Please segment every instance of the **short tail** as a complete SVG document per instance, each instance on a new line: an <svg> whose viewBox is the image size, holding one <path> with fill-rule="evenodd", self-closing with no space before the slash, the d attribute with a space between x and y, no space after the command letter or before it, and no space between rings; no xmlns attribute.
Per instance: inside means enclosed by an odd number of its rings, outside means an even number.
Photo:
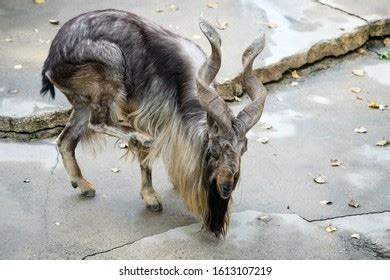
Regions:
<svg viewBox="0 0 390 280"><path fill-rule="evenodd" d="M50 91L50 95L53 100L55 97L55 91L54 86L48 78L45 73L46 73L46 70L44 68L42 71L42 87L40 91L40 93L43 97L44 96Z"/></svg>

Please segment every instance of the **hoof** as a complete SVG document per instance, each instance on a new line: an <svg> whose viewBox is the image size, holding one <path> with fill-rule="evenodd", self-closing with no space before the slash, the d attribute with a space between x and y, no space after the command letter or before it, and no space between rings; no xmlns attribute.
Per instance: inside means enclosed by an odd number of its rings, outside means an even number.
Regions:
<svg viewBox="0 0 390 280"><path fill-rule="evenodd" d="M76 189L78 186L79 185L75 182L71 182L72 187Z"/></svg>
<svg viewBox="0 0 390 280"><path fill-rule="evenodd" d="M162 206L161 203L157 203L159 204L148 204L147 203L146 208L149 210L153 212L158 212L162 210Z"/></svg>
<svg viewBox="0 0 390 280"><path fill-rule="evenodd" d="M82 195L85 197L94 197L96 193L95 189L90 189L84 192L82 192Z"/></svg>

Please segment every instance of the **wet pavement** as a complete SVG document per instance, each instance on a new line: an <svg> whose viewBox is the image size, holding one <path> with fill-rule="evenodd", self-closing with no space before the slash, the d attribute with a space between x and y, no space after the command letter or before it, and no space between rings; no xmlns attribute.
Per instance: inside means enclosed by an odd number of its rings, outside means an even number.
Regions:
<svg viewBox="0 0 390 280"><path fill-rule="evenodd" d="M390 146L380 147L375 144L383 138L390 139L390 111L368 108L369 101L390 106L389 83L386 75L390 70L389 61L380 60L374 51L368 50L365 55L348 57L324 70L293 80L286 80L269 86L269 93L261 122L273 125L270 130L263 129L261 123L257 124L248 135L248 151L243 157L240 183L234 194L232 222L226 239L218 241L208 234L200 233L200 225L185 208L169 183L161 161L153 166L153 177L155 188L161 194L164 210L158 214L147 211L139 195L140 177L138 164L128 159L119 159L123 153L112 138L107 138L107 144L97 149L95 154L80 145L76 152L83 173L97 188L97 196L93 199L84 199L70 185L52 139L27 143L0 140L0 259L66 259L97 258L104 259L161 258L286 259L390 259ZM327 177L326 184L316 184L313 179L321 174ZM238 111L247 101L246 96L241 103L231 104L233 110ZM363 69L365 73L362 78L351 74L354 69ZM330 159L338 159L343 163L336 168L330 165ZM368 132L360 135L353 130L363 126ZM329 234L325 228L332 223L337 229ZM353 199L360 204L356 209L347 204ZM257 141L261 137L268 137L269 141L266 145ZM351 93L351 87L361 87L361 93ZM121 171L115 174L109 170L115 166ZM321 205L322 200L332 201L331 205ZM359 234L360 239L351 238L351 234Z"/></svg>

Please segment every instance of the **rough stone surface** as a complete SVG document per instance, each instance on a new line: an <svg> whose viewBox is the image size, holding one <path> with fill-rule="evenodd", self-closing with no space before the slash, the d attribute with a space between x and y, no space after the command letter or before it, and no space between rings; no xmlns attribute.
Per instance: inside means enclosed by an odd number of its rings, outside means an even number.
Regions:
<svg viewBox="0 0 390 280"><path fill-rule="evenodd" d="M162 197L164 211L154 214L146 210L143 202L139 196L140 176L139 165L129 159L119 159L124 152L111 138L107 138L107 144L100 149L96 147L96 155L80 145L75 152L84 175L98 190L95 199L84 199L70 184L52 140L22 143L0 140L0 259L80 259L85 257L129 259L137 252L146 258L266 258L319 259L330 258L355 259L388 258L388 238L390 202L389 180L390 146L376 147L375 143L384 137L390 138L388 126L390 109L382 111L368 108L368 101L390 105L388 70L388 61L379 60L376 53L367 50L366 55L346 58L341 63L308 76L302 74L297 86L291 86L288 80L269 86L269 92L261 122L271 124L272 128L266 131L259 122L248 134L248 151L242 159L241 178L234 195L232 226L226 240L217 241L209 236L198 233L201 227L185 208L168 181L163 165L158 160L153 167L153 179L155 187ZM318 185L312 180L320 174L328 178L327 184ZM230 104L236 113L248 100L244 96L242 102ZM360 87L362 100L357 100L356 95L350 91L350 87ZM323 229L331 222L339 229L329 234ZM369 131L365 134L355 134L354 129L362 125ZM364 77L352 76L353 69L364 69ZM272 220L268 223L255 219L259 215L268 215ZM330 166L330 159L339 159L343 164L338 167ZM347 205L352 198L361 203L357 209ZM269 142L263 145L255 140L261 137L269 137ZM360 241L349 238L352 232L360 233ZM146 247L156 244L156 240L162 240L156 249ZM321 205L322 200L332 201L332 205ZM109 171L115 167L122 172L116 173Z"/></svg>

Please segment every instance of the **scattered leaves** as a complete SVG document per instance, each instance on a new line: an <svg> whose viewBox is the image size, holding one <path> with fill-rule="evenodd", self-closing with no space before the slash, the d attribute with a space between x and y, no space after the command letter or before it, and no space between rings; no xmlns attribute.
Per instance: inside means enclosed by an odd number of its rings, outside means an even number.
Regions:
<svg viewBox="0 0 390 280"><path fill-rule="evenodd" d="M350 90L354 93L360 93L361 92L361 88L359 87L351 87Z"/></svg>
<svg viewBox="0 0 390 280"><path fill-rule="evenodd" d="M386 47L390 46L390 38L385 38L383 42Z"/></svg>
<svg viewBox="0 0 390 280"><path fill-rule="evenodd" d="M112 167L111 172L116 173L118 173L120 170L117 168L113 168Z"/></svg>
<svg viewBox="0 0 390 280"><path fill-rule="evenodd" d="M354 234L351 234L351 238L356 239L360 239L360 237L361 239L360 234L356 233L352 233Z"/></svg>
<svg viewBox="0 0 390 280"><path fill-rule="evenodd" d="M257 219L262 221L266 223L267 224L273 219L267 215L262 215L257 218Z"/></svg>
<svg viewBox="0 0 390 280"><path fill-rule="evenodd" d="M227 27L228 23L225 21L218 18L216 22L216 26L215 24L216 28L217 28L221 30L225 30Z"/></svg>
<svg viewBox="0 0 390 280"><path fill-rule="evenodd" d="M255 141L260 142L263 144L265 144L269 142L269 138L267 137L263 137L259 138Z"/></svg>
<svg viewBox="0 0 390 280"><path fill-rule="evenodd" d="M55 19L51 19L50 18L49 23L55 25L59 25L59 20Z"/></svg>
<svg viewBox="0 0 390 280"><path fill-rule="evenodd" d="M332 202L331 201L323 200L319 202L321 203L319 204L324 205L332 205Z"/></svg>
<svg viewBox="0 0 390 280"><path fill-rule="evenodd" d="M390 141L387 139L383 138L383 139L377 142L376 145L376 146L380 146L383 147L389 144L390 144Z"/></svg>
<svg viewBox="0 0 390 280"><path fill-rule="evenodd" d="M317 176L319 177L314 178L314 181L319 184L323 184L327 182L327 180L326 176L322 175Z"/></svg>
<svg viewBox="0 0 390 280"><path fill-rule="evenodd" d="M207 3L207 7L210 8L218 8L218 4L217 1L213 0L208 0Z"/></svg>
<svg viewBox="0 0 390 280"><path fill-rule="evenodd" d="M14 67L13 68L17 70L18 70L22 68L22 65L14 65Z"/></svg>
<svg viewBox="0 0 390 280"><path fill-rule="evenodd" d="M388 51L385 51L379 54L379 59L384 60L382 59L389 60L390 58L390 50L386 50Z"/></svg>
<svg viewBox="0 0 390 280"><path fill-rule="evenodd" d="M354 132L359 133L367 133L367 129L363 127L359 127L361 128L356 128L355 127Z"/></svg>
<svg viewBox="0 0 390 280"><path fill-rule="evenodd" d="M127 149L128 148L128 144L126 143L120 143L119 146L120 149Z"/></svg>
<svg viewBox="0 0 390 280"><path fill-rule="evenodd" d="M272 128L272 125L265 123L264 122L261 126L262 129L267 129L268 130Z"/></svg>
<svg viewBox="0 0 390 280"><path fill-rule="evenodd" d="M357 208L359 207L359 202L355 201L357 200L351 199L348 204L350 207Z"/></svg>
<svg viewBox="0 0 390 280"><path fill-rule="evenodd" d="M22 182L25 183L30 183L30 180L28 179L26 179Z"/></svg>
<svg viewBox="0 0 390 280"><path fill-rule="evenodd" d="M331 159L330 162L332 167L337 167L341 165L343 163L337 159Z"/></svg>
<svg viewBox="0 0 390 280"><path fill-rule="evenodd" d="M352 74L356 75L354 76L360 76L358 77L364 76L365 72L364 70L360 69L354 69L353 71L352 69Z"/></svg>
<svg viewBox="0 0 390 280"><path fill-rule="evenodd" d="M11 38L7 38L6 37L5 42L13 42L13 39Z"/></svg>
<svg viewBox="0 0 390 280"><path fill-rule="evenodd" d="M298 70L295 70L291 72L291 74L292 78L297 79L301 78L300 77L300 76L297 71Z"/></svg>
<svg viewBox="0 0 390 280"><path fill-rule="evenodd" d="M175 5L171 5L170 8L171 11L178 11L179 8Z"/></svg>
<svg viewBox="0 0 390 280"><path fill-rule="evenodd" d="M292 83L291 81L291 86L293 87L298 86L299 83L297 81L293 81Z"/></svg>
<svg viewBox="0 0 390 280"><path fill-rule="evenodd" d="M325 231L326 229L326 232L330 233L336 231L337 231L336 225L335 227L333 224L328 224L330 225L326 226Z"/></svg>
<svg viewBox="0 0 390 280"><path fill-rule="evenodd" d="M45 2L45 0L34 0L34 3L37 4L44 4Z"/></svg>

